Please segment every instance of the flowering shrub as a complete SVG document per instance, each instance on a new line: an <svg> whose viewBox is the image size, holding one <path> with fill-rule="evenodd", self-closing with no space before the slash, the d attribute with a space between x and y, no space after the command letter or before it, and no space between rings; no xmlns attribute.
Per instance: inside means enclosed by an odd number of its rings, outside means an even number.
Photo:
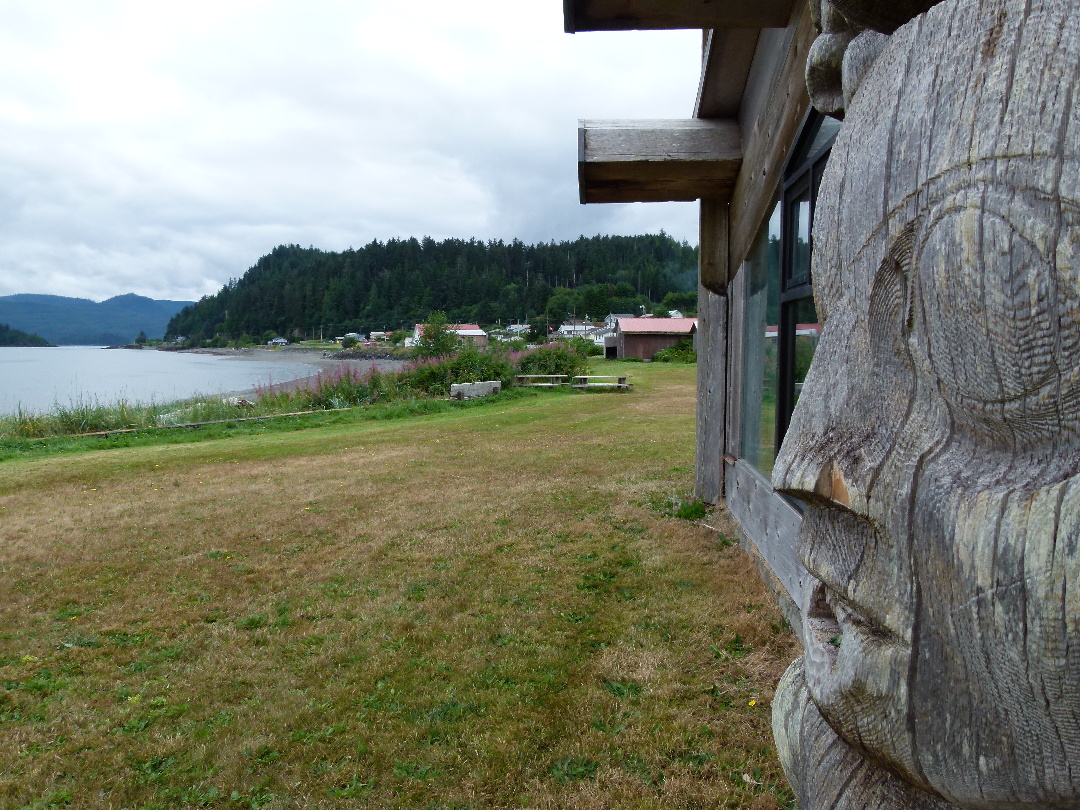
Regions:
<svg viewBox="0 0 1080 810"><path fill-rule="evenodd" d="M449 357L416 359L400 371L387 371L374 367L364 373L345 365L323 372L293 389L266 389L259 392L259 404L268 405L273 401L275 408L326 409L353 407L374 403L408 400L417 397L446 397L454 383L500 380L505 389L513 384L515 374L560 374L570 376L587 373L586 356L565 344L551 344L524 352L507 352L499 348L483 351L470 346Z"/></svg>
<svg viewBox="0 0 1080 810"><path fill-rule="evenodd" d="M587 360L585 355L562 343L554 343L545 345L521 354L516 362L518 373L523 374L554 374L571 376L587 374Z"/></svg>
<svg viewBox="0 0 1080 810"><path fill-rule="evenodd" d="M504 387L509 386L513 380L514 368L509 356L493 352L483 352L473 347L468 347L453 357L440 359L417 360L403 372L409 375L411 386L417 391L438 396L448 395L452 383L500 380Z"/></svg>
<svg viewBox="0 0 1080 810"><path fill-rule="evenodd" d="M304 387L294 392L300 406L312 409L327 409L351 407L372 403L386 390L386 375L375 367L364 373L344 365L334 369L322 371Z"/></svg>

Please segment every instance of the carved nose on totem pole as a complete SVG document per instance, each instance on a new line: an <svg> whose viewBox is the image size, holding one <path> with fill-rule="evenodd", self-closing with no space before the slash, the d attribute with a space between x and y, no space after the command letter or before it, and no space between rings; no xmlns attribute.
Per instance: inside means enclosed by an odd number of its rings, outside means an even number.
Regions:
<svg viewBox="0 0 1080 810"><path fill-rule="evenodd" d="M832 460L823 465L819 473L813 489L814 493L834 503L850 508L851 502L844 476L838 465Z"/></svg>

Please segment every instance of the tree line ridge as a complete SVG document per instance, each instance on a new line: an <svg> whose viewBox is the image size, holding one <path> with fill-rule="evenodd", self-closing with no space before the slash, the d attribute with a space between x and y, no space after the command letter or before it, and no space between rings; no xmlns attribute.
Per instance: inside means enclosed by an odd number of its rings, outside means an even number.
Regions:
<svg viewBox="0 0 1080 810"><path fill-rule="evenodd" d="M262 257L240 279L233 279L217 293L183 309L167 324L166 337L184 336L195 342L222 335L234 338L244 335L341 333L410 328L435 310L443 311L451 321L485 324L521 322L543 316L556 324L570 316L600 318L611 312L637 313L663 300L669 293L683 293L695 299L698 249L662 233L655 235L581 237L573 241L537 243L422 238L394 239L340 252L283 244Z"/></svg>

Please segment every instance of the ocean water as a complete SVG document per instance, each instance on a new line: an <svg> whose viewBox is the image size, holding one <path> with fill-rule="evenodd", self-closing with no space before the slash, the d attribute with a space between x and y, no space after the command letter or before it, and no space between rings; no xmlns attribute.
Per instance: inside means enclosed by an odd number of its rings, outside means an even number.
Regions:
<svg viewBox="0 0 1080 810"><path fill-rule="evenodd" d="M24 411L45 412L57 405L65 406L78 403L113 404L121 400L142 403L166 403L197 395L214 395L245 392L260 386L283 383L317 373L319 366L299 360L261 360L242 357L148 350L105 349L95 347L71 346L51 348L0 348L0 414L14 413L20 406Z"/></svg>

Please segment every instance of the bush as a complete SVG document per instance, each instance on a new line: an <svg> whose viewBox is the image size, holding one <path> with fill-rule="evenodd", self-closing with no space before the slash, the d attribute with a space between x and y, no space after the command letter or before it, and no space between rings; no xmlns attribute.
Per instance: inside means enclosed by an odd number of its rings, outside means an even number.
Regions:
<svg viewBox="0 0 1080 810"><path fill-rule="evenodd" d="M574 337L570 339L569 344L576 352L586 357L599 356L604 354L604 349L593 342L580 337Z"/></svg>
<svg viewBox="0 0 1080 810"><path fill-rule="evenodd" d="M438 310L430 313L427 323L423 325L418 343L415 349L416 356L421 359L432 358L440 358L449 356L457 349L459 342L457 334L451 330L446 314Z"/></svg>
<svg viewBox="0 0 1080 810"><path fill-rule="evenodd" d="M315 409L327 409L351 407L372 402L377 395L372 386L370 377L378 372L374 369L364 376L352 368L344 366L338 369L320 372L307 388L300 391L300 397L304 407Z"/></svg>
<svg viewBox="0 0 1080 810"><path fill-rule="evenodd" d="M514 369L510 359L499 353L482 351L474 347L468 347L453 357L442 359L417 360L405 372L409 377L413 388L417 391L436 396L444 396L449 394L450 386L454 383L500 380L504 387L509 386L514 376Z"/></svg>
<svg viewBox="0 0 1080 810"><path fill-rule="evenodd" d="M561 343L541 346L521 355L516 363L518 374L554 374L570 376L587 374L587 361L585 356L575 351L573 347Z"/></svg>
<svg viewBox="0 0 1080 810"><path fill-rule="evenodd" d="M356 337L350 335L343 338L341 342L342 347L347 350L356 346L359 342Z"/></svg>
<svg viewBox="0 0 1080 810"><path fill-rule="evenodd" d="M661 350L654 355L653 360L660 362L672 362L697 363L697 354L693 347L692 340L683 340L674 346Z"/></svg>

